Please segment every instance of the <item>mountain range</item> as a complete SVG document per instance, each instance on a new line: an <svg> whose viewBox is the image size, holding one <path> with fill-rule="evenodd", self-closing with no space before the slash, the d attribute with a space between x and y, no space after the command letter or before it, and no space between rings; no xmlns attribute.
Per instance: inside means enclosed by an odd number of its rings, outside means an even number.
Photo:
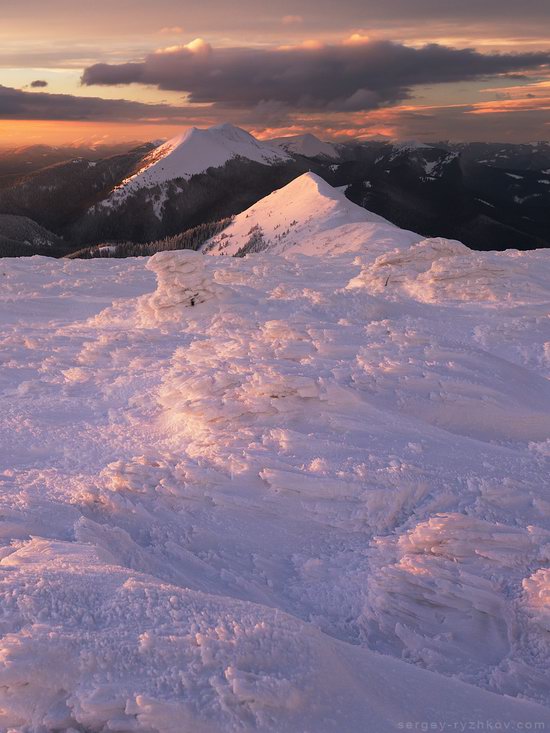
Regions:
<svg viewBox="0 0 550 733"><path fill-rule="evenodd" d="M323 142L311 134L261 141L242 129L226 124L203 130L193 128L163 144L153 143L97 158L97 154L54 162L44 149L40 153L49 164L36 168L36 149L31 154L33 171L0 177L0 214L29 218L57 239L52 255L67 254L101 244L132 243L136 246L177 236L240 214L257 202L309 171L344 193L348 200L402 228L427 236L441 236L458 239L474 249L528 249L550 246L547 210L550 196L550 145L546 142L533 145L467 144L369 141L338 144ZM18 237L8 236L0 223L0 236L10 240L9 248L0 240L3 255L44 253Z"/></svg>

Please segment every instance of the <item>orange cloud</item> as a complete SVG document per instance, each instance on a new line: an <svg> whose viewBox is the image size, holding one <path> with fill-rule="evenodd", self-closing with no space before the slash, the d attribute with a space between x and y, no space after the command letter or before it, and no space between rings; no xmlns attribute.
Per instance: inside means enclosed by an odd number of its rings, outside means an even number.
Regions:
<svg viewBox="0 0 550 733"><path fill-rule="evenodd" d="M539 97L532 99L506 99L477 103L471 105L472 109L466 111L469 114L481 115L486 114L500 114L524 111L536 111L538 112L550 110L550 96L545 97Z"/></svg>
<svg viewBox="0 0 550 733"><path fill-rule="evenodd" d="M179 53L183 51L188 51L198 55L207 55L211 53L212 47L203 38L196 38L186 44L169 46L155 50L155 55L166 55L168 56Z"/></svg>
<svg viewBox="0 0 550 733"><path fill-rule="evenodd" d="M353 45L367 43L371 40L371 37L360 32L356 32L343 41L343 45Z"/></svg>
<svg viewBox="0 0 550 733"><path fill-rule="evenodd" d="M162 35L168 35L172 36L176 35L180 35L184 33L183 27L179 26L170 26L164 27L157 32Z"/></svg>

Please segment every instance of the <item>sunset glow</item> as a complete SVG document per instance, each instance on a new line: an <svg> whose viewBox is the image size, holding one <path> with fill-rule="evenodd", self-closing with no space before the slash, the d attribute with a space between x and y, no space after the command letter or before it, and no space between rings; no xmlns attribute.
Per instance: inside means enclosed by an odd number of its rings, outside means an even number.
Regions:
<svg viewBox="0 0 550 733"><path fill-rule="evenodd" d="M520 6L511 1L478 3L392 0L388 2L347 0L336 7L330 2L281 2L275 13L271 4L240 0L229 14L221 0L198 4L161 0L153 5L142 0L113 3L100 0L91 8L73 5L67 0L54 0L46 5L36 0L24 0L3 9L0 60L0 144L67 143L80 139L113 141L165 138L184 128L228 121L254 131L260 137L312 131L330 139L382 136L427 139L494 139L493 116L499 115L496 131L506 140L534 140L548 138L549 37L550 5L531 0ZM513 129L501 118L514 116Z"/></svg>

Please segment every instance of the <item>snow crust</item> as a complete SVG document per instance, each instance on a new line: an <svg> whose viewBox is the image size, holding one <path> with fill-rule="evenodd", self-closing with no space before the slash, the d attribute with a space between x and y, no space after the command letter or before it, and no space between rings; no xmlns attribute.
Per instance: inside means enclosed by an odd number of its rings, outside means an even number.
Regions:
<svg viewBox="0 0 550 733"><path fill-rule="evenodd" d="M271 224L298 218L290 206L298 200L302 214L291 241L245 258L211 257L188 251L159 253L150 259L96 260L6 259L1 263L0 319L2 418L0 432L1 576L0 729L28 733L62 732L227 733L232 731L384 733L435 722L441 730L466 730L471 721L550 725L548 663L550 648L550 259L547 251L479 253L447 240L425 240L353 207L309 176L254 206L253 222L269 233Z"/></svg>

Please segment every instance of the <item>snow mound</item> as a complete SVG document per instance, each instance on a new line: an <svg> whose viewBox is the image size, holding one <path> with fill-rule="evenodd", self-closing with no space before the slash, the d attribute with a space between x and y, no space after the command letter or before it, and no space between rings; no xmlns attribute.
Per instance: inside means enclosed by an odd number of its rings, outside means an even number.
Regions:
<svg viewBox="0 0 550 733"><path fill-rule="evenodd" d="M149 258L146 267L156 274L157 282L157 289L152 295L143 297L140 301L140 306L142 317L142 326L148 323L155 324L163 321L177 319L188 309L218 298L221 292L220 286L216 284L206 270L204 259L200 254L190 250L160 252Z"/></svg>
<svg viewBox="0 0 550 733"><path fill-rule="evenodd" d="M399 229L383 218L364 209L348 200L342 192L334 188L316 174L310 172L300 176L283 188L274 192L237 216L234 220L222 233L203 245L202 252L214 255L243 255L263 251L274 253L326 254L338 254L348 251L361 251L368 247L376 246L382 252L390 242L409 244L420 239L418 235Z"/></svg>
<svg viewBox="0 0 550 733"><path fill-rule="evenodd" d="M548 562L550 533L498 524L459 514L434 515L395 538L378 538L373 562L379 568L373 573L367 594L363 622L373 646L400 654L419 663L448 674L459 668L462 679L477 683L482 678L489 662L493 667L493 682L513 694L518 694L526 679L518 680L511 671L510 659L521 654L516 632L518 602L511 591L514 576L522 578L531 565ZM530 694L541 694L545 688L537 683L537 670L532 669ZM541 596L537 580L523 581L531 597Z"/></svg>
<svg viewBox="0 0 550 733"><path fill-rule="evenodd" d="M386 322L370 323L366 330L368 342L359 348L352 369L353 383L370 393L372 401L386 409L390 407L400 413L421 419L438 428L479 440L515 440L532 441L543 440L550 432L550 384L548 380L524 367L493 355L473 344L458 343L452 338L441 338L435 344L428 332L412 326L401 330ZM402 370L405 362L408 369Z"/></svg>
<svg viewBox="0 0 550 733"><path fill-rule="evenodd" d="M291 159L289 155L279 147L261 142L244 130L227 123L206 129L190 128L186 132L167 141L155 149L144 158L141 168L115 188L109 200L117 202L124 199L134 191L159 185L178 178L187 179L208 169L223 166L230 160L238 157L268 165L284 162Z"/></svg>
<svg viewBox="0 0 550 733"><path fill-rule="evenodd" d="M326 158L337 159L339 156L336 146L328 142L322 141L311 133L304 134L279 138L269 140L270 144L275 145L292 154L301 155L307 157L314 157L321 156Z"/></svg>
<svg viewBox="0 0 550 733"><path fill-rule="evenodd" d="M398 291L422 302L433 303L452 300L466 302L478 301L499 302L504 300L517 302L548 302L550 298L550 287L548 283L548 269L539 277L528 269L533 257L532 253L513 250L483 253L472 251L459 242L436 237L416 243L406 250L399 249L383 254L372 263L366 265L358 276L350 281L348 288L366 288L372 293L393 292Z"/></svg>

